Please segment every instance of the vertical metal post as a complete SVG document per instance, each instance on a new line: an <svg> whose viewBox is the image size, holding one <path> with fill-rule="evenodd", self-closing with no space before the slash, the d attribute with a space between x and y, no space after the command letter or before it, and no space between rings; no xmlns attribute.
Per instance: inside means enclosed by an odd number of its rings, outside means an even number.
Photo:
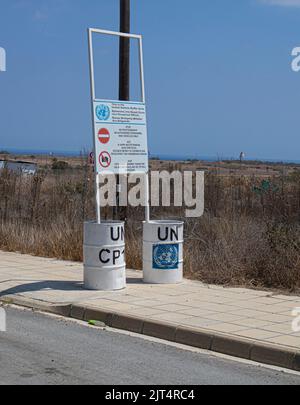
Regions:
<svg viewBox="0 0 300 405"><path fill-rule="evenodd" d="M129 101L130 97L130 38L120 37L120 49L119 53L120 57L119 60L119 101ZM130 0L120 0L120 33L130 33Z"/></svg>
<svg viewBox="0 0 300 405"><path fill-rule="evenodd" d="M89 54L90 70L91 95L92 122L94 123L94 102L96 98L95 95L95 86L94 65L93 48L92 35L92 31L90 28L88 31ZM96 215L97 223L99 224L101 223L100 192L99 182L100 183L99 175L97 172L97 164L96 147L96 143L94 131L93 127L93 135L94 155L94 159L95 181L95 185L96 207Z"/></svg>
<svg viewBox="0 0 300 405"><path fill-rule="evenodd" d="M119 52L119 101L130 101L130 38L120 37ZM130 0L120 0L120 33L130 33ZM114 219L125 219L126 215L126 208L121 212L120 204L119 200L120 194L120 177L118 174L116 179L117 187L117 193L116 200L118 206L114 207L113 214ZM122 216L124 218L119 218Z"/></svg>

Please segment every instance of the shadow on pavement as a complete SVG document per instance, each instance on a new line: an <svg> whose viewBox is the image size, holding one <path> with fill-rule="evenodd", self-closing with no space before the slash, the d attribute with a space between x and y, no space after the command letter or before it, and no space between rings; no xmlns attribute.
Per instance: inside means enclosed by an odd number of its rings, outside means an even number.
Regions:
<svg viewBox="0 0 300 405"><path fill-rule="evenodd" d="M131 277L127 278L126 282L128 283L126 284L143 284L143 282L142 278L129 278Z"/></svg>
<svg viewBox="0 0 300 405"><path fill-rule="evenodd" d="M46 280L44 281L40 281L23 284L4 290L0 292L0 297L3 296L11 295L20 293L31 292L46 290L69 291L78 291L83 289L83 283L74 281L60 281ZM24 280L18 280L21 282ZM13 281L19 281L15 280Z"/></svg>
<svg viewBox="0 0 300 405"><path fill-rule="evenodd" d="M3 296L11 295L29 292L34 292L46 290L67 291L80 291L84 290L83 282L77 281L61 281L46 280L42 281L38 281L21 284L17 286L1 291L0 292L0 297ZM142 278L136 278L132 277L127 279L127 284L143 284ZM22 283L24 280L12 280L14 281ZM9 281L13 281L11 280L7 280L0 283L0 284Z"/></svg>

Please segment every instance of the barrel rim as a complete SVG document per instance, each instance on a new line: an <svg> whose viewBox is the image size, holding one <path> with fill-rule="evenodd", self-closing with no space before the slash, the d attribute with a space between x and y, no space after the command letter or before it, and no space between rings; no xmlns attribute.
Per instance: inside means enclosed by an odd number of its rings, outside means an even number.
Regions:
<svg viewBox="0 0 300 405"><path fill-rule="evenodd" d="M85 220L84 225L91 225L106 226L119 225L124 226L125 224L125 222L124 221L112 220L104 220L106 221L101 221L101 223L100 224L95 221L86 221Z"/></svg>
<svg viewBox="0 0 300 405"><path fill-rule="evenodd" d="M184 225L184 221L174 220L152 220L150 221L143 221L143 224L148 225L148 224L151 225Z"/></svg>
<svg viewBox="0 0 300 405"><path fill-rule="evenodd" d="M96 245L92 244L83 243L83 247L86 248L94 248L98 249L109 248L123 247L124 249L126 246L127 245L123 242L122 244L107 244L99 246L99 244Z"/></svg>
<svg viewBox="0 0 300 405"><path fill-rule="evenodd" d="M166 240L168 241L160 241L154 240L156 241L150 240L148 240L143 238L143 243L153 245L165 245L170 244L168 245L174 244L178 244L178 245L183 247L183 246L185 242L184 240L174 241Z"/></svg>
<svg viewBox="0 0 300 405"><path fill-rule="evenodd" d="M111 273L115 272L116 271L120 271L126 275L126 267L127 269L126 263L120 264L121 265L109 266L105 266L101 267L97 266L97 267L89 265L90 264L84 263L83 262L84 274L86 274L86 272L92 271L96 273L98 272L102 274L103 276L104 272Z"/></svg>

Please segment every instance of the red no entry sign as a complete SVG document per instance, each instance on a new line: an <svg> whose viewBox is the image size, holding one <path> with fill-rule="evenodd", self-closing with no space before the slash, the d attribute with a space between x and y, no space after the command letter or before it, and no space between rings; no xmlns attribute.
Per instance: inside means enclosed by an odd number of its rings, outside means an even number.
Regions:
<svg viewBox="0 0 300 405"><path fill-rule="evenodd" d="M108 168L111 164L111 157L109 153L105 151L99 155L99 162L102 168Z"/></svg>
<svg viewBox="0 0 300 405"><path fill-rule="evenodd" d="M110 132L105 128L101 128L103 129L100 129L98 133L98 137L99 141L103 144L107 144L109 142L110 138Z"/></svg>

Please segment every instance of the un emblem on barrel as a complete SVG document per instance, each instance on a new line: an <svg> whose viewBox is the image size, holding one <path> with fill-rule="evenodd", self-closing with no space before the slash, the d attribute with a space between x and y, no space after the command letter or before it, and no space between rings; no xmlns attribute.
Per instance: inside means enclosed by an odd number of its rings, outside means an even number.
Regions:
<svg viewBox="0 0 300 405"><path fill-rule="evenodd" d="M178 269L179 259L179 245L177 244L164 244L162 245L154 245L153 248L153 267L154 269L165 270L174 270Z"/></svg>

